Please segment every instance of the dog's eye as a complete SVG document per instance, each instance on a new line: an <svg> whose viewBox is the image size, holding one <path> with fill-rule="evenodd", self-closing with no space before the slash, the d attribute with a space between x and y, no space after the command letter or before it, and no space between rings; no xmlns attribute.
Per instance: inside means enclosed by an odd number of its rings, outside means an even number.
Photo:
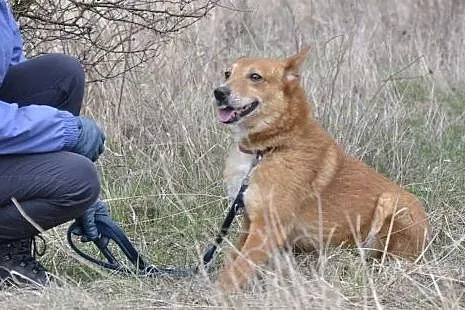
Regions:
<svg viewBox="0 0 465 310"><path fill-rule="evenodd" d="M260 81L264 78L262 76L256 73L251 73L249 76L249 78L253 81Z"/></svg>
<svg viewBox="0 0 465 310"><path fill-rule="evenodd" d="M229 77L231 76L231 71L230 70L226 70L224 73L224 76L226 80L230 78Z"/></svg>

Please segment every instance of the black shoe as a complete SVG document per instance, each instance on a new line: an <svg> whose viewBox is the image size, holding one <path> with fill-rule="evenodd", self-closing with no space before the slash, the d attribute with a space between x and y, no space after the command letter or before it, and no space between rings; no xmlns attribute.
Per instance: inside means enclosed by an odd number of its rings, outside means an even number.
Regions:
<svg viewBox="0 0 465 310"><path fill-rule="evenodd" d="M33 238L28 239L14 240L0 240L0 279L1 283L20 286L25 284L37 286L44 286L48 285L50 281L45 269L32 255L32 248Z"/></svg>

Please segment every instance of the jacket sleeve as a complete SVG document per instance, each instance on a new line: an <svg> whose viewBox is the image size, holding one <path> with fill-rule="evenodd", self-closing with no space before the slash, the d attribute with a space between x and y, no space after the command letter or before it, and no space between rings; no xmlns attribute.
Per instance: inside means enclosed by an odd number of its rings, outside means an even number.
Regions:
<svg viewBox="0 0 465 310"><path fill-rule="evenodd" d="M0 101L0 155L13 154L26 154L48 152L72 149L77 142L79 134L78 122L75 116L68 112L59 110L55 108L43 105L33 105L20 107L16 104L7 103Z"/></svg>
<svg viewBox="0 0 465 310"><path fill-rule="evenodd" d="M11 27L13 34L13 41L12 43L13 47L12 56L11 60L10 65L14 65L22 62L26 60L26 58L23 49L23 41L18 24L15 20L12 14L11 10L8 10L9 19L9 23Z"/></svg>

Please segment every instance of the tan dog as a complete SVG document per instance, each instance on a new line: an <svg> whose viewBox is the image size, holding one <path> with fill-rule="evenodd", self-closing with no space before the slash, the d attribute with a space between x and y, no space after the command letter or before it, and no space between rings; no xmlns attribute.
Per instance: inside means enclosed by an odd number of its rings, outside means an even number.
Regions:
<svg viewBox="0 0 465 310"><path fill-rule="evenodd" d="M360 161L346 154L312 116L311 107L299 82L299 68L310 48L305 48L298 54L283 60L240 58L225 75L226 82L214 91L217 102L219 121L231 125L233 138L236 142L227 160L224 175L229 198L234 199L243 180L251 168L248 187L244 193L245 213L243 220L243 228L230 264L226 265L219 278L220 285L227 290L233 290L244 285L252 275L255 266L264 263L276 249L291 247L307 251L317 249L322 245L350 244L371 248L375 256L385 252L410 259L418 258L425 246L429 226L423 207L418 199ZM263 153L263 158L251 169L257 152Z"/></svg>

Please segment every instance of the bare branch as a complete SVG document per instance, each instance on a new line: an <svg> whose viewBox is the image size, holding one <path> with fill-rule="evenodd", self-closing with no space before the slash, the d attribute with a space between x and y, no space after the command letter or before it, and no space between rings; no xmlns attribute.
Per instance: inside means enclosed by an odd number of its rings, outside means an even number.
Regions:
<svg viewBox="0 0 465 310"><path fill-rule="evenodd" d="M80 59L92 77L92 81L99 81L118 76L148 61L154 57L161 46L171 39L179 32L189 27L206 16L212 9L218 5L219 0L179 0L175 1L159 0L13 0L12 4L14 12L20 23L28 56L33 56L40 53L58 50L71 53Z"/></svg>

